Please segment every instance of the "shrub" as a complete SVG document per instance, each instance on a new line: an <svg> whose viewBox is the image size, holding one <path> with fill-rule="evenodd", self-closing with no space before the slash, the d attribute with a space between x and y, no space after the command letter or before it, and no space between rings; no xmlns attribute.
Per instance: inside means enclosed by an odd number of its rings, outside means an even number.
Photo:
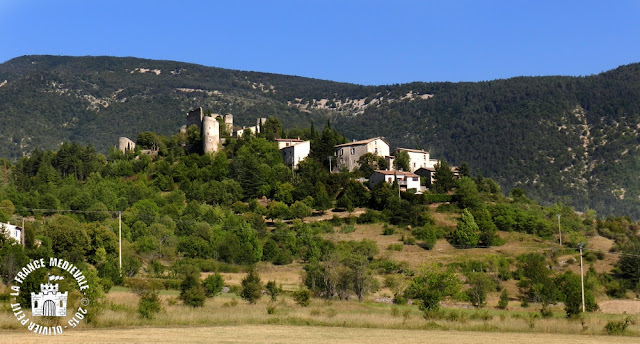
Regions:
<svg viewBox="0 0 640 344"><path fill-rule="evenodd" d="M424 196L426 200L430 203L441 203L450 202L452 201L453 195L443 194L425 194Z"/></svg>
<svg viewBox="0 0 640 344"><path fill-rule="evenodd" d="M293 298L296 303L304 307L306 307L310 304L311 292L307 288L303 288L296 291L293 294Z"/></svg>
<svg viewBox="0 0 640 344"><path fill-rule="evenodd" d="M269 281L266 285L266 289L272 301L276 301L278 295L282 293L282 287L277 285L275 281Z"/></svg>
<svg viewBox="0 0 640 344"><path fill-rule="evenodd" d="M391 227L386 224L385 224L383 228L383 235L393 235L395 232L395 227Z"/></svg>
<svg viewBox="0 0 640 344"><path fill-rule="evenodd" d="M416 241L414 237L412 236L407 236L403 238L403 243L406 245L415 245L416 243Z"/></svg>
<svg viewBox="0 0 640 344"><path fill-rule="evenodd" d="M500 309L506 309L508 305L509 299L508 294L506 289L503 289L502 294L501 292L500 296L497 308L498 307Z"/></svg>
<svg viewBox="0 0 640 344"><path fill-rule="evenodd" d="M150 291L143 294L142 295L139 302L137 311L140 317L148 319L153 319L155 314L162 310L161 300L159 299L157 291Z"/></svg>
<svg viewBox="0 0 640 344"><path fill-rule="evenodd" d="M436 212L441 213L459 213L460 211L459 207L455 206L457 205L446 203L440 205L436 208Z"/></svg>
<svg viewBox="0 0 640 344"><path fill-rule="evenodd" d="M340 226L342 223L342 219L337 215L333 215L332 220L331 218L330 223L334 226Z"/></svg>
<svg viewBox="0 0 640 344"><path fill-rule="evenodd" d="M435 244L437 240L437 236L436 229L432 226L424 226L413 229L412 235L422 242L420 246L427 249L432 249Z"/></svg>
<svg viewBox="0 0 640 344"><path fill-rule="evenodd" d="M345 225L340 229L340 233L344 233L345 234L354 232L357 229L352 225Z"/></svg>
<svg viewBox="0 0 640 344"><path fill-rule="evenodd" d="M203 286L205 289L205 293L207 297L213 297L220 293L224 286L224 282L223 278L220 274L216 273L213 275L209 275L203 282Z"/></svg>
<svg viewBox="0 0 640 344"><path fill-rule="evenodd" d="M394 251L402 251L404 246L403 244L397 243L392 243L394 244L390 244L387 248L387 250Z"/></svg>
<svg viewBox="0 0 640 344"><path fill-rule="evenodd" d="M633 323L630 317L627 317L623 320L616 321L614 320L607 322L607 323L604 328L607 334L612 335L620 335L624 333L629 325Z"/></svg>
<svg viewBox="0 0 640 344"><path fill-rule="evenodd" d="M200 273L197 269L193 268L186 272L185 277L180 286L180 298L185 305L193 307L200 307L204 306L206 296L204 288L200 285Z"/></svg>
<svg viewBox="0 0 640 344"><path fill-rule="evenodd" d="M242 281L241 284L242 290L240 296L251 304L255 304L262 295L261 293L262 289L262 283L260 277L255 269L252 269Z"/></svg>

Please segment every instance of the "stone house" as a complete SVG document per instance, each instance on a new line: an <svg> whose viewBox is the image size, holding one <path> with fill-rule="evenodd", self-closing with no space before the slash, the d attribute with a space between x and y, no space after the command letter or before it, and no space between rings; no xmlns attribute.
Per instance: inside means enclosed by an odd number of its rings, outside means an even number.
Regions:
<svg viewBox="0 0 640 344"><path fill-rule="evenodd" d="M346 167L351 172L359 167L358 160L361 156L367 153L370 153L385 157L390 155L390 150L389 145L382 136L365 140L338 145L336 145L334 149L336 158L336 168L339 170Z"/></svg>

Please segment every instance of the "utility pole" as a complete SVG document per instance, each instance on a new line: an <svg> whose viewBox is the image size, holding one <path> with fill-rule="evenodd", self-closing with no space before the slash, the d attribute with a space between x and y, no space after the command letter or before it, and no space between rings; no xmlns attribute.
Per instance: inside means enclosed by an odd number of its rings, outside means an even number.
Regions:
<svg viewBox="0 0 640 344"><path fill-rule="evenodd" d="M121 228L122 230L121 216L122 212L120 211L118 212L119 230L119 267L120 275L122 275L122 245Z"/></svg>
<svg viewBox="0 0 640 344"><path fill-rule="evenodd" d="M328 156L329 164L329 171L331 174L332 170L332 164L331 166L332 160L331 162L332 157L330 156Z"/></svg>
<svg viewBox="0 0 640 344"><path fill-rule="evenodd" d="M585 305L584 286L583 267L582 251L584 246L584 242L579 244L580 256L580 268L581 282L582 310L583 314L585 311Z"/></svg>
<svg viewBox="0 0 640 344"><path fill-rule="evenodd" d="M22 221L21 238L21 242L24 249L26 247L25 238L25 230L26 232L25 225L25 221L23 216Z"/></svg>
<svg viewBox="0 0 640 344"><path fill-rule="evenodd" d="M561 247L562 245L562 237L560 224L560 220L561 214L557 214L558 222L559 239L559 243Z"/></svg>

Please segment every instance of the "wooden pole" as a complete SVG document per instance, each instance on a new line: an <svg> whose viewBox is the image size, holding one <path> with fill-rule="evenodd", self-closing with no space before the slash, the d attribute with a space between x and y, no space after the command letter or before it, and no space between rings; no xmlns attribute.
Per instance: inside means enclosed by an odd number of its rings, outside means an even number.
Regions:
<svg viewBox="0 0 640 344"><path fill-rule="evenodd" d="M582 303L582 311L584 314L585 310L585 305L584 286L583 267L582 250L584 245L581 242L579 246L580 252L580 263L581 283Z"/></svg>
<svg viewBox="0 0 640 344"><path fill-rule="evenodd" d="M119 226L119 269L121 276L122 274L122 247L121 228L122 230L121 215L122 213L121 210L118 214Z"/></svg>

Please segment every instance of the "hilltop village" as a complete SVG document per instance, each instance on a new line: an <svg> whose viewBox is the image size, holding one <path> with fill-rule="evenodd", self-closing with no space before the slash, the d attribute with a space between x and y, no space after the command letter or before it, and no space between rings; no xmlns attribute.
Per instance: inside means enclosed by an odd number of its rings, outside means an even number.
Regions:
<svg viewBox="0 0 640 344"><path fill-rule="evenodd" d="M335 145L333 155L329 160L331 164L330 171L336 173L344 170L351 172L359 169L362 161L382 159L375 163L380 169L374 169L367 179L370 189L382 181L391 184L397 182L401 191L408 191L416 193L422 193L433 183L436 167L439 161L430 157L430 153L424 150L397 147L391 155L390 144L382 136ZM224 134L239 139L245 135L258 135L261 131L261 127L266 123L267 118L257 118L254 126L234 126L232 113L224 115L207 113L199 107L186 113L186 124L180 128L180 132L186 133L188 128L193 126L201 135L202 147L202 153L217 153L225 143ZM300 162L309 156L311 149L311 141L297 138L274 138L285 164L295 170ZM120 137L118 143L118 149L124 153L135 151L136 143L127 137ZM153 156L157 154L157 149L142 149L140 153ZM457 177L458 167L451 167L451 172ZM402 156L403 164L396 163L396 157Z"/></svg>

